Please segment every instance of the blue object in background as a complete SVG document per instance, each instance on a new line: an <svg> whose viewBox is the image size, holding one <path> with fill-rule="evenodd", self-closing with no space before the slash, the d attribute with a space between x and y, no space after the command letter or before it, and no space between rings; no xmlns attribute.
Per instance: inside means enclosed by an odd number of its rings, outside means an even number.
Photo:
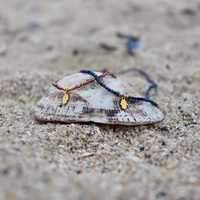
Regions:
<svg viewBox="0 0 200 200"><path fill-rule="evenodd" d="M138 48L143 47L143 43L141 42L137 39L133 38L129 38L129 39L126 45L127 47L128 52L132 55L134 54L134 50Z"/></svg>
<svg viewBox="0 0 200 200"><path fill-rule="evenodd" d="M127 41L126 46L129 53L129 54L134 55L134 50L138 48L143 47L144 45L143 43L139 41L139 38L131 35L126 35L121 33L117 33L116 36L120 38L127 39Z"/></svg>

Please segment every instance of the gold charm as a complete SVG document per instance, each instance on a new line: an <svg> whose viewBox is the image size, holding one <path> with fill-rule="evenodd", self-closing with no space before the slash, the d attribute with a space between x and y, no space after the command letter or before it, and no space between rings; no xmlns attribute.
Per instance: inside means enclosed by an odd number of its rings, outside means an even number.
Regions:
<svg viewBox="0 0 200 200"><path fill-rule="evenodd" d="M127 105L128 105L125 99L126 98L122 98L120 105L121 105L122 109L125 109L123 110L127 109Z"/></svg>
<svg viewBox="0 0 200 200"><path fill-rule="evenodd" d="M62 101L63 104L66 104L69 98L67 91L66 94L63 96Z"/></svg>

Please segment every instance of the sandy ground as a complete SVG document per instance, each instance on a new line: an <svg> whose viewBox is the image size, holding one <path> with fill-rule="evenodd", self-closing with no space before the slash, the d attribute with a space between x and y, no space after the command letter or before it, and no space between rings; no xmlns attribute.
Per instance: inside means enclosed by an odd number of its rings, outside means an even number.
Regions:
<svg viewBox="0 0 200 200"><path fill-rule="evenodd" d="M11 199L67 199L80 200L105 199L133 200L162 199L191 200L200 199L200 90L199 86L200 82L199 54L200 50L200 5L198 0L175 0L145 0L141 1L127 0L82 0L0 0L0 171L0 200ZM91 123L87 124L79 123L70 124L48 123L41 123L35 120L32 110L34 106L47 91L53 80L57 80L68 74L75 73L83 69L100 69L105 68L114 73L131 67L136 67L146 71L158 85L157 92L151 91L151 98L159 103L159 108L165 115L165 120L154 125L131 127L104 125ZM130 73L119 77L134 87L140 94L144 95L148 84L138 73ZM116 37L118 32L139 37L144 46L137 49L134 56L129 55L125 47L126 40ZM101 42L117 47L115 51L109 51L100 47Z"/></svg>

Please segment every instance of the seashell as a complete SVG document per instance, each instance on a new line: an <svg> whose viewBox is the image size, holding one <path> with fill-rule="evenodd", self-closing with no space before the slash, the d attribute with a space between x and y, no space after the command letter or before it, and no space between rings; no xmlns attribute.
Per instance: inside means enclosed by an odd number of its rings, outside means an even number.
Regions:
<svg viewBox="0 0 200 200"><path fill-rule="evenodd" d="M108 124L135 125L139 125L150 124L162 121L164 117L163 113L159 109L148 102L131 100L132 99L126 99L127 105L127 109L123 109L120 104L122 102L122 98L109 92L99 85L95 79L92 83L85 85L78 89L70 91L68 94L68 100L66 104L61 103L66 92L58 89L56 87L52 86L44 97L38 102L34 108L34 113L35 117L39 120L44 121L67 122L67 123L74 122L92 122ZM126 83L116 78L110 76L106 76L102 78L103 82L111 88L127 95L130 95L138 97L142 97L130 86ZM84 82L92 79L91 75L79 73L69 75L58 81L59 85L65 88L70 88L78 85ZM100 72L96 72L97 76L102 74Z"/></svg>

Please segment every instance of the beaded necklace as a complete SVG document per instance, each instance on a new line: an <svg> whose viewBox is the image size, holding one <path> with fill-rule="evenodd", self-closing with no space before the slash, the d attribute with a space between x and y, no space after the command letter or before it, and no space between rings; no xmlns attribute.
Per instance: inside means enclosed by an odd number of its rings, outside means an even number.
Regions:
<svg viewBox="0 0 200 200"><path fill-rule="evenodd" d="M150 98L149 95L150 90L154 88L156 89L157 85L154 81L149 78L148 74L140 69L136 68L131 68L124 70L118 73L120 75L133 71L134 71L138 72L144 76L145 76L146 80L152 84L151 87L150 85L146 92L146 97L148 100L153 102ZM158 104L154 102L155 104L155 106L158 106Z"/></svg>
<svg viewBox="0 0 200 200"><path fill-rule="evenodd" d="M62 101L63 102L61 103L66 104L69 98L68 93L73 90L77 89L94 81L95 81L95 78L94 78L90 80L80 84L80 85L74 87L68 88L64 88L59 85L58 85L57 81L53 81L52 85L56 87L57 89L65 91L67 93L63 96ZM116 74L115 76L112 72L106 72L101 75L97 76L98 80L99 79L106 76L106 75L110 75L115 78L116 78Z"/></svg>
<svg viewBox="0 0 200 200"><path fill-rule="evenodd" d="M120 97L122 97L121 103L120 104L122 108L123 109L127 109L127 105L128 105L125 99L130 99L138 101L143 101L150 102L152 105L157 106L158 104L149 98L148 94L149 94L150 89L154 88L155 86L156 88L156 84L154 87L154 85L149 87L146 93L147 94L147 98L139 97L135 97L130 95L126 95L122 93L121 93L118 91L116 91L110 88L99 79L97 74L96 74L90 70L82 70L79 72L83 73L87 73L93 76L100 85L110 92ZM149 80L151 81L150 78Z"/></svg>
<svg viewBox="0 0 200 200"><path fill-rule="evenodd" d="M130 95L126 95L110 88L99 79L107 75L110 75L115 78L117 77L112 73L110 72L106 72L99 76L90 70L82 70L79 72L83 73L87 73L93 76L94 78L79 85L72 88L64 88L59 85L58 85L57 81L55 81L52 83L57 89L65 91L67 93L63 96L62 103L65 104L66 104L69 98L68 93L73 90L77 89L92 82L96 80L98 83L108 91L120 97L122 97L120 104L123 110L127 109L128 102L127 104L126 99L130 99L138 101L143 101L150 102L152 105L157 106L158 104L149 98L149 91L157 86L155 82L153 82L145 72L139 69L135 68L132 68L128 69L121 72L118 74L123 74L128 72L131 71L137 71L143 75L145 76L148 81L149 82L153 84L147 89L146 94L146 98L140 97L135 97Z"/></svg>

